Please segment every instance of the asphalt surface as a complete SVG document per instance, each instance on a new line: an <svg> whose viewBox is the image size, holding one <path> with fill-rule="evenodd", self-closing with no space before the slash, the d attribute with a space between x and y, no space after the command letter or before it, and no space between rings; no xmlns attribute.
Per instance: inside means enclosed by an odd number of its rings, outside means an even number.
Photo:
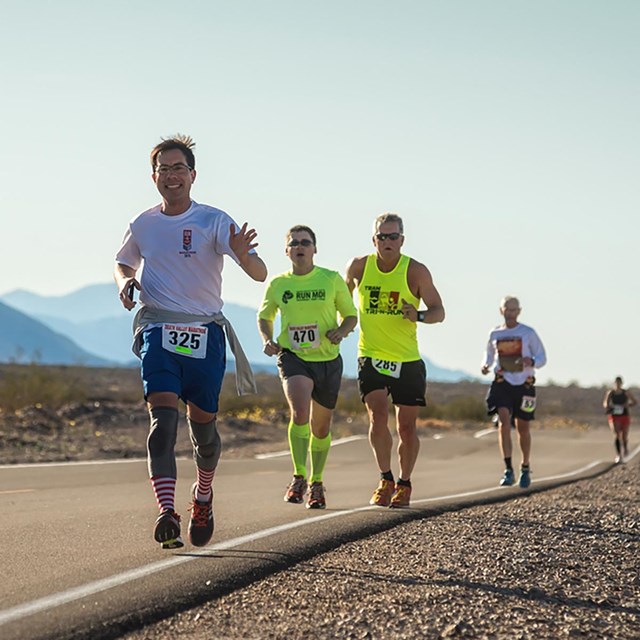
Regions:
<svg viewBox="0 0 640 640"><path fill-rule="evenodd" d="M333 447L325 475L328 509L321 513L283 503L282 496L291 472L287 454L260 459L222 461L215 482L216 533L210 547L163 551L151 538L156 513L144 461L0 467L0 506L9 526L4 536L3 569L4 577L0 591L0 636L5 640L39 638L111 638L250 583L294 563L363 536L430 513L505 500L523 494L519 488L500 489L495 486L502 470L494 431L481 438L471 433L452 433L422 442L421 454L413 478L414 489L412 509L405 511L382 510L366 506L378 478L366 440L353 440ZM608 429L534 432L533 484L529 492L540 491L575 479L601 474L611 467L611 439ZM177 505L186 527L189 488L193 480L193 462L180 460Z"/></svg>

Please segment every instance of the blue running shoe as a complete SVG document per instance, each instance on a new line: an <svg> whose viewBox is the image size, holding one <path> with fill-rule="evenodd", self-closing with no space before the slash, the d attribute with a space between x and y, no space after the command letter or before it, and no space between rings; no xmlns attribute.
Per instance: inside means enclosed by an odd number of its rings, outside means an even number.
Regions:
<svg viewBox="0 0 640 640"><path fill-rule="evenodd" d="M500 481L499 486L511 486L515 483L515 478L513 469L505 469L504 474Z"/></svg>
<svg viewBox="0 0 640 640"><path fill-rule="evenodd" d="M521 470L519 480L519 488L525 489L529 487L531 483L530 470L528 467L522 467Z"/></svg>

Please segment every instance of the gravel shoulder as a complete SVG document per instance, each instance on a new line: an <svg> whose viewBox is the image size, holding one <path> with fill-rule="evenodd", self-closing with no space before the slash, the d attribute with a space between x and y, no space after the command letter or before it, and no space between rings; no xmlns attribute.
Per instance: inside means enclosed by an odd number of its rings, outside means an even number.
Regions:
<svg viewBox="0 0 640 640"><path fill-rule="evenodd" d="M475 507L418 520L356 542L352 542L210 602L125 636L129 640L185 639L312 638L503 638L507 639L614 638L622 640L640 638L640 579L638 569L640 538L640 460L636 459L599 477L502 503Z"/></svg>

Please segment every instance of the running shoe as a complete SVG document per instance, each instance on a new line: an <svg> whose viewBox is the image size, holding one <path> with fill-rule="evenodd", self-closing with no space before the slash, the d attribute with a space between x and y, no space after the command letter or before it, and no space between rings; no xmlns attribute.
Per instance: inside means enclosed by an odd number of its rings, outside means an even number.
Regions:
<svg viewBox="0 0 640 640"><path fill-rule="evenodd" d="M531 483L530 470L527 466L527 468L522 467L521 470L519 480L519 488L525 489L529 487Z"/></svg>
<svg viewBox="0 0 640 640"><path fill-rule="evenodd" d="M616 464L619 464L623 462L623 457L621 455L617 455L614 461L615 461Z"/></svg>
<svg viewBox="0 0 640 640"><path fill-rule="evenodd" d="M515 483L515 478L513 469L505 469L504 474L500 481L499 486L511 486Z"/></svg>
<svg viewBox="0 0 640 640"><path fill-rule="evenodd" d="M309 488L309 496L306 505L306 509L326 509L326 504L323 483L321 482L312 482Z"/></svg>
<svg viewBox="0 0 640 640"><path fill-rule="evenodd" d="M191 544L199 547L206 546L212 538L214 527L214 519L212 502L213 498L213 491L209 500L205 502L200 501L196 499L197 481L191 488L192 503L189 509L191 512L188 528L188 538Z"/></svg>
<svg viewBox="0 0 640 640"><path fill-rule="evenodd" d="M381 479L379 484L372 496L369 503L376 506L389 507L395 486L393 481L384 479Z"/></svg>
<svg viewBox="0 0 640 640"><path fill-rule="evenodd" d="M412 488L409 486L396 484L394 492L389 505L390 508L409 508L410 504L410 500Z"/></svg>
<svg viewBox="0 0 640 640"><path fill-rule="evenodd" d="M304 496L307 490L307 480L302 475L294 475L292 480L288 487L284 497L284 501L289 503L300 504L304 501Z"/></svg>
<svg viewBox="0 0 640 640"><path fill-rule="evenodd" d="M161 512L156 521L154 532L154 539L161 544L162 549L169 549L182 548L184 544L180 536L180 517L174 510L166 509Z"/></svg>

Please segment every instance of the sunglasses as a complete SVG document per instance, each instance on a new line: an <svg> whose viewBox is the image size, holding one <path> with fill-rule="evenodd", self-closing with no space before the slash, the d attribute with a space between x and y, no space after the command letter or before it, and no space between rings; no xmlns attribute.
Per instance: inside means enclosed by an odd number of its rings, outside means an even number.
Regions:
<svg viewBox="0 0 640 640"><path fill-rule="evenodd" d="M375 236L378 241L384 241L388 239L394 241L398 240L401 236L403 234L401 234L397 232L392 232L394 233L377 233Z"/></svg>
<svg viewBox="0 0 640 640"><path fill-rule="evenodd" d="M305 239L301 240L290 240L287 246L291 248L293 248L299 246L308 247L313 245L313 241L308 239Z"/></svg>

